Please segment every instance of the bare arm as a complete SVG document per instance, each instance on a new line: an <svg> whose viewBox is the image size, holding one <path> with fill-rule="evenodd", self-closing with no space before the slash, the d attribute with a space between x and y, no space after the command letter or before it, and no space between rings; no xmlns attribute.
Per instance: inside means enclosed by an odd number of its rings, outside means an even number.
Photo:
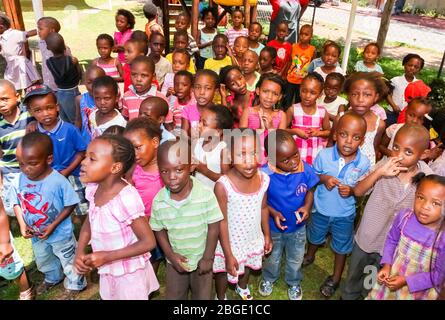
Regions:
<svg viewBox="0 0 445 320"><path fill-rule="evenodd" d="M386 99L387 101L391 106L394 112L399 112L401 111L399 107L394 101L392 95L388 95Z"/></svg>
<svg viewBox="0 0 445 320"><path fill-rule="evenodd" d="M120 76L115 78L114 78L116 82L123 82L124 73L122 64L121 63L118 59L114 60L116 61L116 65L118 72Z"/></svg>
<svg viewBox="0 0 445 320"><path fill-rule="evenodd" d="M374 139L374 146L376 158L376 160L381 158L379 150L379 146L380 146L382 139L383 134L384 136L386 126L385 122L382 120L379 121L379 126L378 126L376 135Z"/></svg>
<svg viewBox="0 0 445 320"><path fill-rule="evenodd" d="M73 160L70 165L66 168L60 171L60 173L66 177L70 176L73 171L77 168L85 157L85 151L81 151L76 154Z"/></svg>
<svg viewBox="0 0 445 320"><path fill-rule="evenodd" d="M79 236L78 245L76 251L75 257L74 259L74 263L76 270L79 274L85 274L92 270L92 268L85 264L86 249L91 239L91 228L89 219L87 218L83 224Z"/></svg>
<svg viewBox="0 0 445 320"><path fill-rule="evenodd" d="M267 203L267 191L264 195L262 202L261 213L261 223L262 229L264 236L265 241L264 250L265 254L269 254L272 250L272 246L273 246L270 234L269 217L269 209Z"/></svg>
<svg viewBox="0 0 445 320"><path fill-rule="evenodd" d="M279 126L279 129L286 129L287 127L287 114L285 112L281 111L279 112L282 112L282 115Z"/></svg>
<svg viewBox="0 0 445 320"><path fill-rule="evenodd" d="M379 148L380 153L386 156L391 156L391 150L389 149L388 148L390 142L390 138L386 135L388 134L383 134L383 136L381 140L381 142L378 148Z"/></svg>
<svg viewBox="0 0 445 320"><path fill-rule="evenodd" d="M10 242L10 238L9 233L10 235L9 223L8 218L6 214L4 208L3 203L0 199L0 263L2 263L4 259L8 257L12 254L13 250L12 246Z"/></svg>
<svg viewBox="0 0 445 320"><path fill-rule="evenodd" d="M50 225L49 225L44 229L43 234L39 235L39 239L45 240L46 239L50 236L60 223L66 219L69 219L70 216L73 211L77 205L77 204L69 206L66 206Z"/></svg>
<svg viewBox="0 0 445 320"><path fill-rule="evenodd" d="M190 123L187 119L183 118L182 119L182 130L186 132L186 133L189 137L191 136L190 127Z"/></svg>
<svg viewBox="0 0 445 320"><path fill-rule="evenodd" d="M174 252L170 244L167 231L164 229L159 231L155 231L156 240L163 251L167 259L171 262L175 269L179 272L185 272L189 271L184 268L183 264L187 262L186 258Z"/></svg>
<svg viewBox="0 0 445 320"><path fill-rule="evenodd" d="M247 128L248 124L248 122L249 108L244 108L240 119L239 126L241 128Z"/></svg>
<svg viewBox="0 0 445 320"><path fill-rule="evenodd" d="M33 30L30 30L26 32L26 36L27 38L32 37L37 35L37 30L35 29L31 29Z"/></svg>

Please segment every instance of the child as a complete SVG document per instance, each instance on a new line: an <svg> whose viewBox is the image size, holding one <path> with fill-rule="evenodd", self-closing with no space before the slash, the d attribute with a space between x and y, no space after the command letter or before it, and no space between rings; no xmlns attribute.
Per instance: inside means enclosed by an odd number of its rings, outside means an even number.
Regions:
<svg viewBox="0 0 445 320"><path fill-rule="evenodd" d="M363 143L366 132L366 121L359 115L355 113L348 113L341 117L334 133L336 142L334 146L321 150L314 161L314 168L320 178L320 183L315 192L314 200L315 210L311 216L311 221L308 227L308 238L309 246L303 263L304 267L313 263L319 246L325 243L328 231L332 236L331 247L335 254L333 275L329 276L320 287L320 292L324 297L329 298L334 294L339 285L345 264L347 255L351 252L353 243L354 222L356 211L356 201L353 194L353 188L362 176L369 170L370 162L359 150L359 146Z"/></svg>
<svg viewBox="0 0 445 320"><path fill-rule="evenodd" d="M30 60L26 56L26 51L25 46L28 37L35 36L38 32L35 30L27 31L15 30L11 28L11 22L8 16L0 13L0 53L5 59L7 64L4 73L4 79L12 82L16 89L19 90L25 89L40 80L40 76L38 74L36 69Z"/></svg>
<svg viewBox="0 0 445 320"><path fill-rule="evenodd" d="M320 74L325 81L327 75L330 73L335 72L341 73L343 76L345 73L338 64L339 58L341 53L341 49L338 44L332 41L324 45L321 58L323 62L323 66L318 67L313 71Z"/></svg>
<svg viewBox="0 0 445 320"><path fill-rule="evenodd" d="M119 125L125 127L126 125L126 121L119 111L116 109L118 102L118 86L114 79L108 76L103 76L95 79L93 83L93 93L96 109L89 115L89 122L92 134L92 138L95 138L103 134L104 131L109 127L113 125Z"/></svg>
<svg viewBox="0 0 445 320"><path fill-rule="evenodd" d="M139 110L139 117L143 116L151 119L157 123L160 128L161 132L160 145L166 141L171 140L176 140L175 136L164 127L164 123L167 116L169 112L169 107L167 103L163 98L157 97L149 97L142 101Z"/></svg>
<svg viewBox="0 0 445 320"><path fill-rule="evenodd" d="M233 136L231 152L231 157L233 165L229 172L218 180L215 186L215 194L224 217L221 223L219 241L216 249L213 270L215 274L215 287L218 300L226 299L225 294L228 282L236 284L235 291L243 300L253 300L248 284L250 269L257 270L262 269L262 257L271 252L272 248L269 225L269 213L267 205L267 196L266 192L269 185L269 176L258 170L257 156L258 152L258 138L255 132L249 129L241 129L241 133Z"/></svg>
<svg viewBox="0 0 445 320"><path fill-rule="evenodd" d="M155 65L155 72L156 78L161 88L164 81L165 75L172 72L172 66L170 62L166 58L162 56L162 52L164 51L165 47L165 40L164 36L158 33L153 33L149 39L150 52L149 56L153 61Z"/></svg>
<svg viewBox="0 0 445 320"><path fill-rule="evenodd" d="M366 45L363 52L363 60L358 60L353 69L357 72L378 72L382 74L384 73L381 67L377 62L381 52L380 47L377 43L371 42Z"/></svg>
<svg viewBox="0 0 445 320"><path fill-rule="evenodd" d="M123 71L121 62L116 58L111 58L111 53L114 46L114 40L110 35L106 34L100 34L96 40L96 44L100 57L93 60L91 65L95 65L101 68L105 71L106 75L110 76L118 82L123 82Z"/></svg>
<svg viewBox="0 0 445 320"><path fill-rule="evenodd" d="M21 138L25 135L27 125L34 120L24 105L20 105L20 95L12 83L8 80L0 79L0 140L1 144L0 175L1 173L0 185L1 195L6 213L14 217L13 206L8 196L10 188L14 185L20 172L19 165L16 155L16 148Z"/></svg>
<svg viewBox="0 0 445 320"><path fill-rule="evenodd" d="M301 102L290 107L286 111L288 122L292 127L287 131L294 135L302 160L311 165L316 157L319 151L325 147L330 131L329 115L325 108L317 104L317 99L321 96L323 85L323 80L320 75L313 73L309 73L303 80L300 86L300 92Z"/></svg>
<svg viewBox="0 0 445 320"><path fill-rule="evenodd" d="M148 21L145 25L145 32L148 38L150 38L151 34L154 33L160 33L160 34L164 35L163 28L157 23L158 15L157 7L152 3L150 2L146 2L143 7L143 11L144 15Z"/></svg>
<svg viewBox="0 0 445 320"><path fill-rule="evenodd" d="M205 25L198 34L197 41L198 48L200 49L199 55L197 61L197 65L198 69L203 69L206 59L213 58L214 56L212 48L213 39L217 34L216 24L216 20L218 16L217 11L215 7L209 7L204 9L201 13L201 18Z"/></svg>
<svg viewBox="0 0 445 320"><path fill-rule="evenodd" d="M184 31L188 32L188 30L190 27L190 19L191 19L190 15L186 12L181 12L177 17L175 22L175 26L176 32L180 31ZM188 34L188 46L187 48L189 52L190 56L192 56L199 51L199 49L196 41L193 36L189 33Z"/></svg>
<svg viewBox="0 0 445 320"><path fill-rule="evenodd" d="M155 247L155 241L153 233L144 214L144 205L136 189L123 179L124 174L130 169L135 160L134 148L130 141L120 136L105 135L95 139L88 147L86 158L82 163L81 176L82 181L87 184L86 196L90 203L88 219L84 223L80 232L78 247L76 251L75 266L79 273L85 274L97 267L100 277L99 289L101 300L147 300L150 293L158 289L159 285L149 260L150 256L149 251ZM93 252L87 254L86 247L90 242Z"/></svg>
<svg viewBox="0 0 445 320"><path fill-rule="evenodd" d="M124 47L125 49L124 56L125 54L125 63L123 67L124 75L124 93L128 91L129 87L131 84L131 65L134 59L140 56L146 56L148 51L148 44L143 41L138 40L134 39L131 39L126 42Z"/></svg>
<svg viewBox="0 0 445 320"><path fill-rule="evenodd" d="M288 26L286 22L281 22L277 25L276 32L276 39L272 40L267 43L267 46L273 47L276 49L277 53L275 68L278 74L279 74L283 77L287 77L287 71L285 67L287 66L291 59L292 44L286 41L286 37L288 36L289 30Z"/></svg>
<svg viewBox="0 0 445 320"><path fill-rule="evenodd" d="M313 33L313 28L307 24L302 26L300 30L298 43L292 44L291 60L287 72L287 78L285 107L291 106L294 102L298 103L301 101L299 96L300 86L303 79L307 74L307 69L310 63L316 57L316 47L310 44Z"/></svg>
<svg viewBox="0 0 445 320"><path fill-rule="evenodd" d="M50 166L53 156L52 140L46 135L38 132L33 132L24 136L17 150L17 154L22 172L19 177L17 186L12 190L11 196L22 236L26 238L32 238L32 247L38 270L44 274L44 280L36 289L37 296L41 295L64 280L65 291L60 299L71 300L81 292L86 286L86 281L84 277L73 270L74 254L76 246L76 240L73 233L73 225L70 216L79 200L77 195L66 178Z"/></svg>
<svg viewBox="0 0 445 320"><path fill-rule="evenodd" d="M435 265L431 259L433 252L433 246L439 232L444 216L443 206L445 198L445 177L437 175L427 175L422 173L417 176L420 180L417 185L413 209L402 209L396 216L388 233L383 250L382 258L379 263L383 266L378 274L377 281L367 299L388 300L436 300L438 293L433 286L431 265Z"/></svg>
<svg viewBox="0 0 445 320"><path fill-rule="evenodd" d="M358 228L354 238L354 244L351 255L345 285L342 292L342 299L347 300L353 300L366 296L371 289L364 286L366 274L365 266L374 266L378 269L386 237L397 212L402 209L412 207L415 197L415 184L412 183L412 179L417 173L422 172L426 174L432 174L431 169L420 159L424 156L429 144L429 134L427 129L418 125L405 125L398 132L395 138L392 157L381 161L372 168L371 173L354 187L354 193L356 197L364 196L369 190L373 190L367 202Z"/></svg>
<svg viewBox="0 0 445 320"><path fill-rule="evenodd" d="M253 50L247 50L243 55L241 62L241 68L243 72L246 82L246 87L249 92L253 92L256 88L256 84L257 84L261 75L256 71L258 67L258 56Z"/></svg>
<svg viewBox="0 0 445 320"><path fill-rule="evenodd" d="M174 93L174 77L177 72L181 71L185 71L189 69L191 59L186 49L175 49L171 56L172 60L172 72L166 74L163 85L162 86L161 93L168 97Z"/></svg>
<svg viewBox="0 0 445 320"><path fill-rule="evenodd" d="M133 59L131 66L131 72L132 84L127 92L125 92L120 102L122 109L122 114L126 119L131 120L138 116L141 102L146 98L150 96L157 96L166 100L166 97L162 93L158 91L156 86L151 83L155 76L155 64L151 58L145 56L141 56ZM172 123L172 118L167 119L167 123Z"/></svg>
<svg viewBox="0 0 445 320"><path fill-rule="evenodd" d="M58 88L56 93L58 102L60 106L60 116L62 120L75 125L79 128L81 128L81 119L80 110L76 108L75 99L80 94L78 87L81 77L81 70L77 58L65 54L66 49L63 37L59 34L54 32L49 34L46 40L47 48L53 53L53 57L48 58L46 62L47 65L54 78L56 84Z"/></svg>
<svg viewBox="0 0 445 320"><path fill-rule="evenodd" d="M48 87L43 84L38 86L34 86L32 90L28 91L23 101L27 106L30 113L37 121L37 130L45 134L51 138L53 149L53 157L51 167L69 180L79 198L79 204L75 209L75 216L80 217L87 215L88 205L85 196L85 187L81 182L79 178L80 164L85 155L85 151L90 140L86 141L82 137L78 128L71 124L63 121L59 117L59 106L54 92Z"/></svg>
<svg viewBox="0 0 445 320"><path fill-rule="evenodd" d="M409 104L409 102L415 98L427 98L430 92L431 92L431 88L427 85L421 80L417 80L408 84L405 90L404 95L406 103ZM397 123L401 123L405 122L406 112L406 108L400 112L398 117L397 119Z"/></svg>
<svg viewBox="0 0 445 320"><path fill-rule="evenodd" d="M262 74L270 72L276 72L275 66L277 57L277 50L273 47L268 46L264 48L260 51L259 59L260 73Z"/></svg>
<svg viewBox="0 0 445 320"><path fill-rule="evenodd" d="M217 34L214 38L212 44L212 49L214 54L214 58L207 58L204 64L204 69L212 70L219 74L219 71L224 67L232 64L231 57L227 55L228 49L228 40L226 36L222 34Z"/></svg>
<svg viewBox="0 0 445 320"><path fill-rule="evenodd" d="M284 130L279 129L266 136L265 146L269 159L268 165L261 168L269 177L270 182L267 194L267 202L269 210L269 224L273 248L271 254L266 260L263 266L263 276L259 286L259 293L263 296L269 296L273 290L273 284L278 280L280 273L280 266L284 251L286 255L285 265L285 281L288 286L288 296L290 300L301 300L303 295L301 287L302 275L301 268L306 240L306 222L311 211L314 197L312 188L318 184L319 179L313 168L301 160L297 146L291 134Z"/></svg>
<svg viewBox="0 0 445 320"><path fill-rule="evenodd" d="M186 50L190 60L188 66L186 70L193 74L197 73L196 72L196 67L194 62L190 55L188 49L187 51L188 45L188 35L187 31L183 30L176 32L173 37L173 52L168 54L165 58L172 64L172 69L173 67L173 55L174 51L181 50Z"/></svg>
<svg viewBox="0 0 445 320"><path fill-rule="evenodd" d="M173 118L175 126L174 133L176 136L180 136L182 125L182 119L183 109L187 107L189 108L193 105L196 105L196 100L194 97L192 90L194 81L193 76L190 72L186 71L179 71L175 74L174 81L174 96L170 96L169 103L169 108L173 114Z"/></svg>
<svg viewBox="0 0 445 320"><path fill-rule="evenodd" d="M321 57L319 57L314 59L313 59L309 66L307 70L308 73L311 73L315 71L315 69L324 65L324 63ZM331 40L328 40L323 43L323 45L321 51L322 52L324 51L324 47L332 43L336 43L335 42ZM339 65L338 61L336 65L339 66Z"/></svg>
<svg viewBox="0 0 445 320"><path fill-rule="evenodd" d="M159 191L153 202L150 224L155 233L157 241L165 254L167 262L166 273L166 300L187 300L190 287L192 300L210 300L212 284L212 264L219 232L219 223L223 218L214 194L198 180L190 176L192 170L190 150L187 142L181 146L180 142L168 141L159 147L157 155L159 170L165 187Z"/></svg>
<svg viewBox="0 0 445 320"><path fill-rule="evenodd" d="M346 78L340 73L335 72L328 74L324 83L323 94L317 101L317 104L324 107L328 113L329 118L332 124L336 117L338 113L339 107L342 105L347 105L348 101L344 98L339 95L342 91L343 85Z"/></svg>
<svg viewBox="0 0 445 320"><path fill-rule="evenodd" d="M241 36L247 37L248 35L248 29L243 27L244 19L244 13L239 9L234 9L231 14L232 24L232 28L228 28L224 33L224 34L228 39L228 44L230 48L233 48L236 39Z"/></svg>
<svg viewBox="0 0 445 320"><path fill-rule="evenodd" d="M260 38L262 34L262 26L260 23L256 22L252 22L249 26L248 30L249 49L253 51L259 56L261 51L265 46L257 40L261 39Z"/></svg>
<svg viewBox="0 0 445 320"><path fill-rule="evenodd" d="M232 64L235 65L241 66L242 64L242 59L245 53L247 52L249 43L247 37L245 36L239 36L241 37L236 38L234 43L233 50L229 47L229 54L232 60Z"/></svg>
<svg viewBox="0 0 445 320"><path fill-rule="evenodd" d="M199 128L198 127L201 117L202 111L213 103L212 102L219 84L218 75L214 71L205 69L204 70L200 70L196 73L193 85L193 90L196 103L183 108L182 113L182 130L189 136L195 137L198 133Z"/></svg>
<svg viewBox="0 0 445 320"><path fill-rule="evenodd" d="M115 19L115 23L117 30L114 34L114 41L115 45L112 52L117 52L119 61L122 64L127 63L124 52L125 51L124 47L125 43L129 40L132 34L132 30L135 24L135 18L133 14L129 11L124 9L119 9L116 14Z"/></svg>
<svg viewBox="0 0 445 320"><path fill-rule="evenodd" d="M223 162L226 144L223 140L223 131L232 129L233 123L232 115L230 110L221 105L213 105L203 110L199 124L200 136L193 150L193 156L198 162L196 168L195 177L212 190L214 189L215 183L223 174L227 173L230 168L230 164Z"/></svg>
<svg viewBox="0 0 445 320"><path fill-rule="evenodd" d="M34 300L34 293L27 277L26 271L22 260L12 241L12 234L10 233L8 217L5 211L2 200L0 198L0 276L8 281L15 280L19 288L19 300Z"/></svg>

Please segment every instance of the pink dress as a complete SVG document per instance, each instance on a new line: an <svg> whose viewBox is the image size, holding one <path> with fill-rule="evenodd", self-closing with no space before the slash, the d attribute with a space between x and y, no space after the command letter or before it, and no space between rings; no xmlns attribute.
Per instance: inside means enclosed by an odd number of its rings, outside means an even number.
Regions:
<svg viewBox="0 0 445 320"><path fill-rule="evenodd" d="M114 41L116 46L124 46L124 45L130 38L133 32L131 29L129 29L123 33L116 31L114 34ZM125 62L125 57L124 52L119 52L118 54L118 58L121 63L124 64Z"/></svg>
<svg viewBox="0 0 445 320"><path fill-rule="evenodd" d="M252 107L255 97L255 93L253 92L248 92L249 96L249 100L247 106L248 107ZM227 103L231 105L233 104L235 97L235 95L231 94L226 98ZM238 117L240 120L243 110L243 108L238 108ZM239 120L238 122L234 122L233 128L239 128Z"/></svg>
<svg viewBox="0 0 445 320"><path fill-rule="evenodd" d="M316 114L310 115L304 113L303 109L300 103L293 105L294 111L293 118L291 128L297 128L306 131L309 129L317 129L321 130L323 126L323 120L326 114L326 109L321 106L317 106ZM327 142L327 138L315 137L310 137L306 139L301 138L295 135L294 137L298 147L300 154L302 160L311 165L312 165L319 151L325 147Z"/></svg>
<svg viewBox="0 0 445 320"><path fill-rule="evenodd" d="M217 181L223 185L227 196L227 220L228 224L230 245L232 252L239 264L238 275L234 277L227 273L229 283L238 283L238 276L245 274L245 267L255 270L262 269L262 260L264 253L264 237L261 226L261 208L264 195L267 191L269 184L269 176L259 170L258 173L261 177L261 185L258 191L253 193L248 194L238 191L227 176L223 176ZM224 253L218 240L213 267L213 272L217 273L222 272L226 272Z"/></svg>
<svg viewBox="0 0 445 320"><path fill-rule="evenodd" d="M164 185L161 178L159 172L155 173L146 172L137 164L133 172L132 178L134 185L138 192L144 204L145 210L145 216L150 217L151 213L152 203L154 198L158 192Z"/></svg>

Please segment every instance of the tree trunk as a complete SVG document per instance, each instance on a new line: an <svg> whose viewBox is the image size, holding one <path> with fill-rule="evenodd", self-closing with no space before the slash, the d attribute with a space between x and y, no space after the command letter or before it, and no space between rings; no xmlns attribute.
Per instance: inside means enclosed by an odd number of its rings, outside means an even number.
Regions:
<svg viewBox="0 0 445 320"><path fill-rule="evenodd" d="M380 25L378 33L377 42L381 49L383 49L383 48L387 34L389 28L392 9L394 5L395 0L387 0L385 4L381 19Z"/></svg>

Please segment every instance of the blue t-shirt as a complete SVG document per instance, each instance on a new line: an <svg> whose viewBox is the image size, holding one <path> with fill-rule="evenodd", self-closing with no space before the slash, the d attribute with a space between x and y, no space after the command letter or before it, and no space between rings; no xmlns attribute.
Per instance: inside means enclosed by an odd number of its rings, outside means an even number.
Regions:
<svg viewBox="0 0 445 320"><path fill-rule="evenodd" d="M282 226L287 226L287 229L281 230L276 227L273 217L269 217L270 231L277 233L291 233L305 225L305 222L297 223L295 212L304 205L305 198L307 191L319 183L319 178L311 166L304 162L304 171L296 173L278 173L272 170L267 164L260 169L270 177L270 183L267 193L268 201L268 205L281 213L286 220L282 222Z"/></svg>
<svg viewBox="0 0 445 320"><path fill-rule="evenodd" d="M55 127L51 131L47 131L38 124L38 130L42 133L46 134L51 138L53 145L53 157L52 168L58 171L60 171L68 167L72 162L77 153L85 151L87 148L87 144L81 135L77 127L60 119ZM80 169L80 165L70 174L74 176L79 176Z"/></svg>
<svg viewBox="0 0 445 320"><path fill-rule="evenodd" d="M325 66L324 65L324 63L321 57L320 57L311 61L311 63L309 64L307 72L309 73L313 72L319 67ZM337 61L336 66L339 66L339 64Z"/></svg>
<svg viewBox="0 0 445 320"><path fill-rule="evenodd" d="M18 187L14 186L11 190L10 196L12 204L21 206L25 223L36 232L42 232L48 225L52 223L65 207L79 203L79 199L77 194L67 179L57 171L52 170L52 173L42 180L38 181L29 180L22 172L19 176L19 180ZM52 243L72 237L73 227L70 216L60 223L46 241ZM33 237L31 241L35 242L39 240L37 237Z"/></svg>
<svg viewBox="0 0 445 320"><path fill-rule="evenodd" d="M370 163L367 157L362 154L358 149L355 159L346 164L344 160L339 153L336 145L332 147L323 149L318 154L313 165L317 174L329 175L338 178L342 184L354 187L362 176L367 173L370 167ZM320 184L317 188L314 195L314 201L315 209L321 214L332 217L346 217L355 214L355 205L356 201L354 196L343 198L339 193L338 186L329 191L324 184Z"/></svg>

